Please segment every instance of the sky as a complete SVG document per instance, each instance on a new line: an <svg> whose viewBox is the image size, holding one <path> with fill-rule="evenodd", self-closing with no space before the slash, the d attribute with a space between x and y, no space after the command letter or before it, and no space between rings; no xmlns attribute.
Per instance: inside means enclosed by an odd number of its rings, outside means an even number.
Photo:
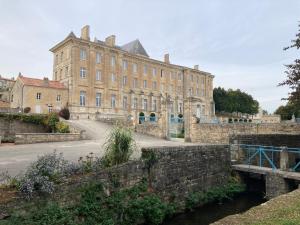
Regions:
<svg viewBox="0 0 300 225"><path fill-rule="evenodd" d="M90 25L92 41L96 36L99 41L112 34L116 34L116 45L122 45L138 38L151 58L162 60L165 53L169 53L171 63L192 67L198 63L200 69L211 73L215 76L214 81L214 87L220 86L225 88L240 89L250 94L259 101L262 108L272 112L280 105L285 104L281 99L287 96L289 91L288 87L277 87L277 84L286 78L284 65L293 62L299 55L299 51L293 50L283 51L284 47L288 46L297 32L300 19L300 0L294 0L171 0L87 0L83 1L69 0L42 0L0 0L0 74L5 77L16 77L19 72L27 76L42 78L46 76L52 78L53 56L49 49L62 40L72 31L79 37L81 26Z"/></svg>

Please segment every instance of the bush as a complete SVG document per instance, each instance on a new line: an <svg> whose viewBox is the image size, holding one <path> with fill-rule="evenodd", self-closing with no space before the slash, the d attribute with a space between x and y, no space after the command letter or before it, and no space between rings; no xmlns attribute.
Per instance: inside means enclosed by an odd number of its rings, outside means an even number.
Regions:
<svg viewBox="0 0 300 225"><path fill-rule="evenodd" d="M23 176L20 180L19 191L21 191L27 198L31 198L34 192L41 193L46 193L48 194L53 193L55 183L61 182L63 177L67 174L69 174L69 164L63 157L62 153L58 154L54 151L53 153L44 155L45 156L38 157L38 160L32 163Z"/></svg>
<svg viewBox="0 0 300 225"><path fill-rule="evenodd" d="M68 108L66 107L62 108L59 112L59 116L67 120L71 119L70 118L70 113Z"/></svg>
<svg viewBox="0 0 300 225"><path fill-rule="evenodd" d="M103 158L103 161L104 165L108 167L111 166L123 163L128 161L133 152L135 148L135 142L133 136L133 135L130 129L124 127L116 126L111 132L105 144L105 154Z"/></svg>
<svg viewBox="0 0 300 225"><path fill-rule="evenodd" d="M29 107L25 107L24 109L24 113L29 113L31 110L31 108Z"/></svg>
<svg viewBox="0 0 300 225"><path fill-rule="evenodd" d="M55 125L55 130L59 133L70 133L69 125L68 125L63 122L57 122Z"/></svg>
<svg viewBox="0 0 300 225"><path fill-rule="evenodd" d="M35 124L39 125L43 124L44 126L46 119L47 121L48 115L42 114L25 114L19 113L13 114L9 113L0 113L0 118L3 118L9 121L16 120L22 121L22 122Z"/></svg>
<svg viewBox="0 0 300 225"><path fill-rule="evenodd" d="M4 136L3 138L2 136L1 142L4 143L14 143L16 138L15 136Z"/></svg>
<svg viewBox="0 0 300 225"><path fill-rule="evenodd" d="M49 114L47 119L46 121L46 125L50 128L52 132L55 132L56 130L56 123L60 122L59 121L59 118L57 114L58 113L53 112Z"/></svg>

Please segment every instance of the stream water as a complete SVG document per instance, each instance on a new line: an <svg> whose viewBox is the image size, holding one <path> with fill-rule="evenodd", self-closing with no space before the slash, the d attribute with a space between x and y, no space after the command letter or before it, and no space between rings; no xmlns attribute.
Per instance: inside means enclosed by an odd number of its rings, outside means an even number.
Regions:
<svg viewBox="0 0 300 225"><path fill-rule="evenodd" d="M232 200L225 201L222 204L218 203L214 203L208 204L198 208L191 212L188 212L178 215L163 223L163 225L207 225L223 218L227 216L243 212L249 209L254 206L256 206L266 201L264 199L261 193L256 193L252 192L250 193L245 193L241 194Z"/></svg>

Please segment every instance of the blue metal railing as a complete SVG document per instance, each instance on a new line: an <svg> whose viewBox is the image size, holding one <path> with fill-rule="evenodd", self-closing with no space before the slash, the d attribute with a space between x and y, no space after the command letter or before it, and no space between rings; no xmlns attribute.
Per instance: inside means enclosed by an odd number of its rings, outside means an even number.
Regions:
<svg viewBox="0 0 300 225"><path fill-rule="evenodd" d="M267 161L272 168L273 170L278 169L278 166L276 166L276 160L280 160L280 154L282 151L286 151L289 155L294 154L298 155L299 159L300 159L300 148L296 148L278 147L272 146L252 145L247 145L243 144L239 146L242 150L246 151L246 155L245 164L249 165L253 165L252 164L254 160L258 161L258 166L262 167L264 166L266 161ZM292 167L290 167L290 170L295 171L300 168L300 160L297 162L295 161ZM279 157L275 157L278 156L279 154Z"/></svg>

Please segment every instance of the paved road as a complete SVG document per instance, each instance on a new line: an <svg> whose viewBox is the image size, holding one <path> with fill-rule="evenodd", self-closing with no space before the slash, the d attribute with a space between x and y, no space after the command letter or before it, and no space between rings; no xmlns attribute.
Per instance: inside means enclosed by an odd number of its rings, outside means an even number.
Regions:
<svg viewBox="0 0 300 225"><path fill-rule="evenodd" d="M112 128L110 125L95 121L87 120L81 120L77 121L69 121L75 125L87 131L87 135L92 139L81 141L67 142L45 143L22 145L0 145L0 172L8 171L11 175L15 175L23 171L32 161L36 160L38 155L42 155L46 153L51 153L54 149L58 152L63 152L65 158L72 161L77 161L80 156L85 156L92 152L99 156L103 155L103 148L102 148L108 134ZM176 142L159 139L157 138L139 134L135 134L135 140L136 140L138 149L149 146L168 146L189 145L186 143ZM134 157L139 157L140 151L135 152Z"/></svg>

